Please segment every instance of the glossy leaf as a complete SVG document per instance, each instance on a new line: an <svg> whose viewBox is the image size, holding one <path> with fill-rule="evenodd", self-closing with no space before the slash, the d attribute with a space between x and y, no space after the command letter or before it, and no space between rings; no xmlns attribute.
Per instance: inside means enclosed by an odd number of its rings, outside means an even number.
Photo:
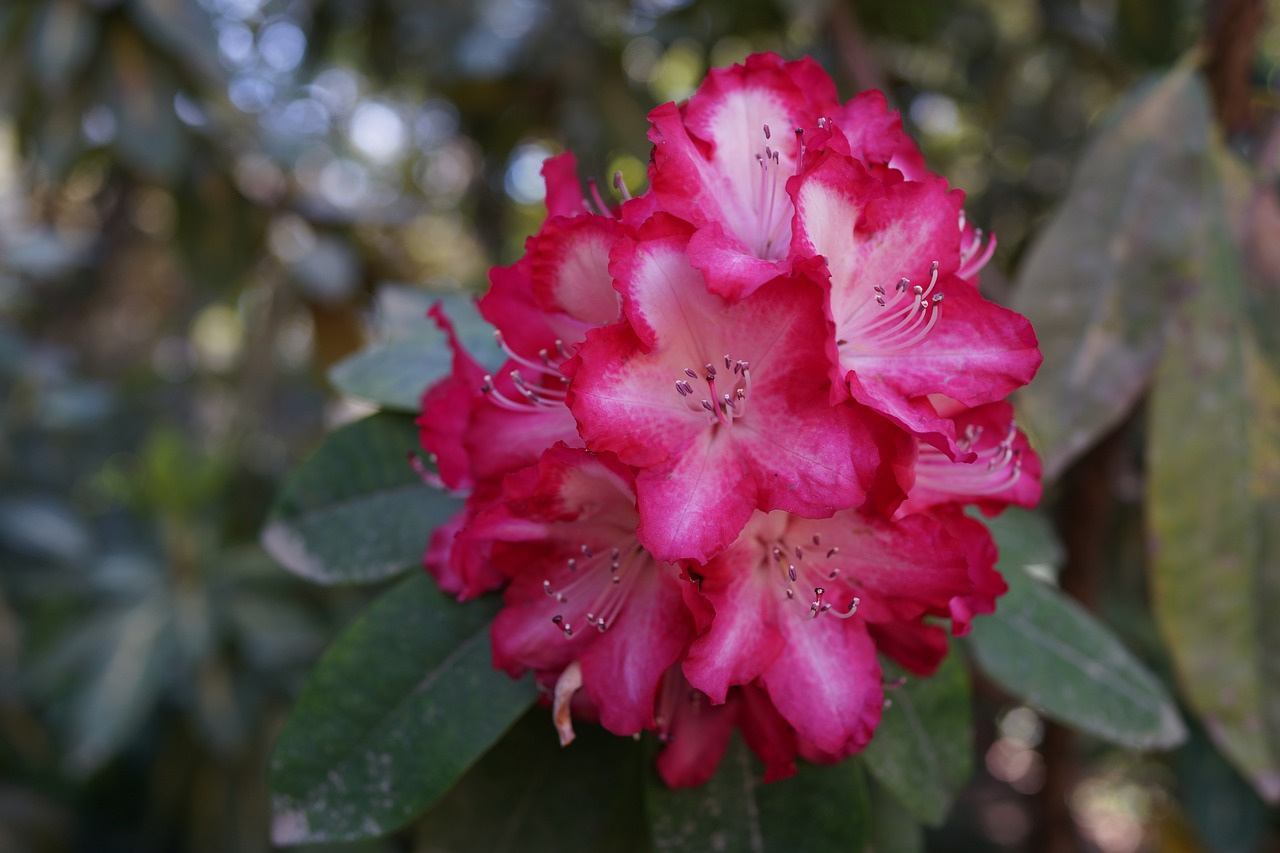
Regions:
<svg viewBox="0 0 1280 853"><path fill-rule="evenodd" d="M674 853L714 850L729 853L766 853L808 849L861 849L866 841L869 819L867 784L861 766L853 760L827 766L801 765L796 776L766 785L759 781L764 773L740 739L734 737L715 776L708 783L694 789L669 789L649 770L645 798L654 849Z"/></svg>
<svg viewBox="0 0 1280 853"><path fill-rule="evenodd" d="M1008 567L1003 572L1010 588L994 614L977 619L967 643L979 667L1002 688L1041 711L1046 716L1116 744L1141 749L1162 749L1176 746L1185 738L1185 730L1171 697L1156 677L1140 663L1108 628L1053 587L1036 580L1020 567Z"/></svg>
<svg viewBox="0 0 1280 853"><path fill-rule="evenodd" d="M440 593L424 574L414 574L386 592L338 638L312 673L276 745L270 768L273 839L278 844L359 839L384 834L406 823L444 794L532 703L536 692L528 681L515 681L492 668L487 625L493 609L482 602L461 606Z"/></svg>
<svg viewBox="0 0 1280 853"><path fill-rule="evenodd" d="M576 739L569 747L560 748L548 708L535 707L421 819L415 833L419 848L439 853L519 853L531 850L566 850L617 853L642 849L645 831L641 822L640 771L643 751L634 739L614 736L596 725L577 724Z"/></svg>
<svg viewBox="0 0 1280 853"><path fill-rule="evenodd" d="M905 676L903 685L886 693L888 701L875 735L862 756L875 780L897 797L916 818L932 826L940 826L973 771L973 749L972 715L968 669L954 650L930 678L917 678L888 663L884 665L885 678L890 681Z"/></svg>
<svg viewBox="0 0 1280 853"><path fill-rule="evenodd" d="M1251 189L1250 179L1222 153L1219 161L1223 193L1211 210L1203 281L1177 323L1178 346L1169 348L1161 362L1150 410L1150 475L1151 575L1153 608L1173 658L1183 692L1215 742L1268 801L1280 801L1280 683L1273 622L1280 609L1280 545L1274 535L1280 528L1280 367L1257 346L1250 325L1245 289L1251 287L1232 229L1233 213L1238 220Z"/></svg>
<svg viewBox="0 0 1280 853"><path fill-rule="evenodd" d="M1020 417L1044 457L1046 481L1054 479L1069 463L1125 417L1148 386L1165 339L1171 313L1193 274L1194 241L1188 239L1202 216L1207 148L1212 118L1204 85L1195 70L1180 66L1153 83L1137 89L1116 106L1081 160L1065 201L1022 260L1012 307L1033 321L1045 358L1036 380L1018 396Z"/></svg>
<svg viewBox="0 0 1280 853"><path fill-rule="evenodd" d="M270 513L262 535L263 546L286 568L304 577L323 583L358 583L378 581L420 565L430 532L458 509L458 500L424 484L407 457L418 449L416 428L410 418L391 414L377 414L340 428L329 436L318 450L288 477Z"/></svg>
<svg viewBox="0 0 1280 853"><path fill-rule="evenodd" d="M379 292L375 308L376 343L334 365L329 374L330 381L340 392L375 403L384 408L412 412L418 411L422 394L432 384L450 372L453 360L445 337L426 313L436 301L441 302L462 343L479 362L495 370L502 362L501 352L494 343L492 329L476 311L472 297L465 294L435 294L403 286L386 285Z"/></svg>

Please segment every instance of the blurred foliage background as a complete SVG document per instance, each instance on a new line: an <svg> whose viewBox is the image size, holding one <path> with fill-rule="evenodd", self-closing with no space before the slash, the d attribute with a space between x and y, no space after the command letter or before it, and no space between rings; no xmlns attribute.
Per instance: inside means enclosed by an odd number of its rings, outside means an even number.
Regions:
<svg viewBox="0 0 1280 853"><path fill-rule="evenodd" d="M848 97L861 88L884 88L937 170L968 192L968 214L1000 239L983 288L1002 299L1027 245L1065 190L1086 136L1123 90L1208 40L1215 106L1240 154L1261 150L1275 102L1280 15L1259 16L1246 32L1215 33L1213 21L1262 4L1176 0L108 0L7 0L0 8L0 850L265 850L267 845L266 753L293 695L325 644L374 591L313 587L279 570L255 543L278 481L332 427L368 410L329 385L325 371L377 335L374 296L389 282L439 293L482 292L488 266L513 261L542 216L540 160L568 147L607 193L616 171L635 192L645 184L647 110L690 93L707 69L761 50L817 57ZM928 837L934 850L1260 850L1277 848L1275 817L1199 732L1173 755L1137 757L1068 734L981 684L980 771L947 826ZM1138 455L1121 427L1104 472L1087 456L1055 499L1070 557L1073 536L1103 536L1100 562L1062 585L1104 616L1156 669L1168 668L1145 599ZM361 850L431 850L411 832ZM1104 507L1104 518L1081 530L1078 508Z"/></svg>

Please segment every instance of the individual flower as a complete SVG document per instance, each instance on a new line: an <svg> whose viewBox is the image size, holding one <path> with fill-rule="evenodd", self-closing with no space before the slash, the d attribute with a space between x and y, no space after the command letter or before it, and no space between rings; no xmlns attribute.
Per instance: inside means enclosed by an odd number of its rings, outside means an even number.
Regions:
<svg viewBox="0 0 1280 853"><path fill-rule="evenodd" d="M690 229L681 221L660 215L652 218L634 239L619 239L611 265L627 321L593 330L565 368L571 379L567 399L588 449L615 453L623 463L635 467L641 541L657 558L706 560L732 542L755 509L781 509L807 516L827 516L840 507L860 506L876 488L883 461L879 419L855 405L832 406L821 290L804 279L776 279L733 305L710 291L686 254Z"/></svg>
<svg viewBox="0 0 1280 853"><path fill-rule="evenodd" d="M949 616L953 599L973 595L975 567L991 571L994 556L985 527L958 514L915 514L893 522L847 509L828 519L806 519L784 513L757 513L736 542L697 571L707 606L694 609L700 633L687 654L683 669L691 682L715 701L724 701L731 687L758 681L778 711L804 740L826 754L843 757L866 745L879 720L883 699L876 638L885 637L887 650L913 671L930 673L947 649L941 630L922 622L923 616Z"/></svg>
<svg viewBox="0 0 1280 853"><path fill-rule="evenodd" d="M662 674L677 662L693 635L693 621L682 601L684 583L676 566L653 558L636 539L637 518L630 470L612 458L558 445L547 450L537 464L505 479L503 501L478 516L458 541L488 541L492 563L511 579L504 593L504 607L492 628L494 662L513 676L525 671L561 672L574 663L579 667L582 688L598 709L601 723L616 734L632 734L653 726L655 696Z"/></svg>
<svg viewBox="0 0 1280 853"><path fill-rule="evenodd" d="M1041 360L1035 336L1025 317L985 300L971 284L956 275L961 259L961 233L957 224L962 197L939 178L907 182L892 174L875 174L859 161L827 149L792 185L796 208L795 251L822 258L807 269L827 285L827 310L834 327L832 378L854 398L955 459L971 459L970 451L961 450L952 420L936 414L928 395L944 395L968 407L999 401L1032 378Z"/></svg>
<svg viewBox="0 0 1280 853"><path fill-rule="evenodd" d="M948 503L978 506L986 515L994 515L1010 504L1030 508L1038 504L1041 496L1041 462L1022 431L1017 428L1012 405L1002 401L968 409L946 400L935 400L935 410L951 413L958 438L957 444L964 455L975 457L969 462L956 462L941 451L928 445L920 445L906 501L897 512L903 515Z"/></svg>
<svg viewBox="0 0 1280 853"><path fill-rule="evenodd" d="M774 278L789 273L792 207L785 183L797 170L803 156L803 131L839 105L833 82L811 58L786 63L774 54L752 55L741 65L712 70L693 97L685 105L663 104L649 114L654 151L650 176L656 205L696 226L688 249L693 266L702 271L712 292L733 300L742 297Z"/></svg>

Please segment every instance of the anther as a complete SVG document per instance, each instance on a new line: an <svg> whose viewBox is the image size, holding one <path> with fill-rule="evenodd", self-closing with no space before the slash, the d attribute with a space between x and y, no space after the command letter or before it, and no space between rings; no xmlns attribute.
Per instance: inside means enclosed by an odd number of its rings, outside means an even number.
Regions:
<svg viewBox="0 0 1280 853"><path fill-rule="evenodd" d="M794 582L798 579L798 576L796 568L793 564L788 564L788 574L791 581Z"/></svg>
<svg viewBox="0 0 1280 853"><path fill-rule="evenodd" d="M620 194L624 201L631 200L631 195L627 188L621 171L615 171L613 178L613 184L615 188Z"/></svg>
<svg viewBox="0 0 1280 853"><path fill-rule="evenodd" d="M768 124L764 124L763 129L764 135L767 140L771 138L771 133Z"/></svg>
<svg viewBox="0 0 1280 853"><path fill-rule="evenodd" d="M698 374L690 368L685 368L684 372L689 378L696 379L698 378Z"/></svg>
<svg viewBox="0 0 1280 853"><path fill-rule="evenodd" d="M709 401L704 399L701 402L702 407L707 411L715 415L716 410Z"/></svg>
<svg viewBox="0 0 1280 853"><path fill-rule="evenodd" d="M827 559L829 559L836 555L840 550L838 546L835 546L828 550L826 554Z"/></svg>
<svg viewBox="0 0 1280 853"><path fill-rule="evenodd" d="M717 371L714 365L708 362L705 366L706 372L709 379L716 377Z"/></svg>

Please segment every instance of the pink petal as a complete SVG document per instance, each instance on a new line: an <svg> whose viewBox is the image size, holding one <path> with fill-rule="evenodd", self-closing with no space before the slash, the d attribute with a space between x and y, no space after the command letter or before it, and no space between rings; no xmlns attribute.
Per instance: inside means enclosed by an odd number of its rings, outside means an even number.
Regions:
<svg viewBox="0 0 1280 853"><path fill-rule="evenodd" d="M901 171L907 180L918 181L929 176L923 158L914 142L903 130L901 119L897 111L889 110L884 94L877 90L868 90L860 93L842 106L833 117L848 146L848 154L868 164L884 164Z"/></svg>
<svg viewBox="0 0 1280 853"><path fill-rule="evenodd" d="M874 644L861 620L811 619L796 617L782 620L780 625L786 638L784 650L760 679L776 709L795 729L800 738L810 741L819 749L832 754L847 755L861 750L870 739L880 719L884 698L881 682L881 671Z"/></svg>
<svg viewBox="0 0 1280 853"><path fill-rule="evenodd" d="M728 705L712 705L705 696L697 693L680 675L678 668L674 668L664 679L661 694L659 716L657 727L663 747L656 760L656 767L664 782L671 788L695 787L712 778L727 748L738 709L736 703Z"/></svg>
<svg viewBox="0 0 1280 853"><path fill-rule="evenodd" d="M550 218L538 234L531 238L528 245L534 299L544 312L562 313L582 322L586 327L599 326L616 321L619 315L618 299L608 269L610 250L622 231L617 221L603 216L584 215L570 219ZM570 343L575 343L581 338L575 337Z"/></svg>
<svg viewBox="0 0 1280 853"><path fill-rule="evenodd" d="M921 619L914 622L895 622L868 624L868 629L879 651L909 671L922 677L932 675L948 652L948 643L946 631L938 625L928 624Z"/></svg>
<svg viewBox="0 0 1280 853"><path fill-rule="evenodd" d="M777 589L758 581L758 572L768 570L760 564L765 555L752 535L743 537L704 568L699 589L714 608L714 619L691 646L683 664L685 674L691 683L716 702L724 702L731 686L746 684L756 679L781 654L784 638L776 624L778 617Z"/></svg>
<svg viewBox="0 0 1280 853"><path fill-rule="evenodd" d="M546 187L545 203L549 217L560 216L573 216L586 213L587 207L578 178L576 160L572 152L565 152L545 159L541 169Z"/></svg>
<svg viewBox="0 0 1280 853"><path fill-rule="evenodd" d="M973 616L994 612L997 599L1009 589L1006 583L995 567L998 556L998 550L987 528L980 522L965 515L953 506L949 511L940 513L949 529L963 544L963 549L967 558L972 590L966 595L954 597L950 603L950 613L952 621L952 633L957 636L963 636L968 633Z"/></svg>
<svg viewBox="0 0 1280 853"><path fill-rule="evenodd" d="M433 456L443 483L454 491L472 487L471 462L465 446L466 430L473 410L480 398L479 390L484 370L470 355L460 343L453 327L441 305L437 302L428 313L446 335L453 354L453 367L449 376L441 380L426 391L422 399L422 412L415 422L419 425L420 443Z"/></svg>
<svg viewBox="0 0 1280 853"><path fill-rule="evenodd" d="M767 784L796 774L797 741L794 730L779 713L769 698L767 691L756 682L739 688L739 726L748 745L767 768L763 780Z"/></svg>

